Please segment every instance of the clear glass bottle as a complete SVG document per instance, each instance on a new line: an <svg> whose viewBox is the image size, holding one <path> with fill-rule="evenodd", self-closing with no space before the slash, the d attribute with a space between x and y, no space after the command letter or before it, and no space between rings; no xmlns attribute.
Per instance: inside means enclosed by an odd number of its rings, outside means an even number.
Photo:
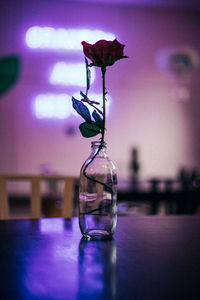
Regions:
<svg viewBox="0 0 200 300"><path fill-rule="evenodd" d="M104 143L99 151L100 142L92 142L91 144L92 150L90 155L81 168L80 176L79 199L79 223L80 229L84 237L90 239L102 239L111 238L116 227L117 217L117 177L116 170L114 165L107 155L106 150L106 144Z"/></svg>

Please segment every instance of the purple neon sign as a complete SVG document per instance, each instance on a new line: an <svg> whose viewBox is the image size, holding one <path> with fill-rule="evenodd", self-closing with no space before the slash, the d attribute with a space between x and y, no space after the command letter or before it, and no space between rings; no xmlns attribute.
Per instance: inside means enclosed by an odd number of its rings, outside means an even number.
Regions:
<svg viewBox="0 0 200 300"><path fill-rule="evenodd" d="M90 43L94 43L101 39L111 40L115 39L115 35L109 32L105 32L101 30L77 29L71 29L47 27L33 26L28 29L25 36L25 40L28 47L32 49L42 49L48 51L67 51L65 50L72 51L82 50L81 42L85 40ZM40 119L48 119L52 118L61 119L65 119L74 113L71 104L71 96L65 93L47 93L45 94L38 94L35 98L33 104L33 110L36 117ZM85 69L85 63L73 62L58 61L53 65L49 78L50 85L67 86L75 86L82 87L86 86ZM95 93L90 95L90 97L102 103L102 96ZM95 80L95 69L91 67L91 84L93 84ZM107 96L108 100L107 114L109 112L109 108L111 101L111 97ZM75 96L79 100L79 94ZM91 106L87 107L91 110Z"/></svg>

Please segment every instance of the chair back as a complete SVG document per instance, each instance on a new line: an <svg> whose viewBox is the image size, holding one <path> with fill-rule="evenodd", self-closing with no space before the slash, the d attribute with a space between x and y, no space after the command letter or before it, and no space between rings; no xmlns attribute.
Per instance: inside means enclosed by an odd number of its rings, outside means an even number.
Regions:
<svg viewBox="0 0 200 300"><path fill-rule="evenodd" d="M62 200L62 204L61 217L68 218L72 217L73 202L74 194L74 183L80 178L76 177L61 176L29 175L0 175L0 220L10 219L9 204L8 198L7 183L9 181L26 181L30 182L31 186L31 195L30 200L31 204L30 217L32 219L37 219L41 218L41 191L40 187L41 185L41 181L48 181L52 180L57 181L64 181L64 188Z"/></svg>

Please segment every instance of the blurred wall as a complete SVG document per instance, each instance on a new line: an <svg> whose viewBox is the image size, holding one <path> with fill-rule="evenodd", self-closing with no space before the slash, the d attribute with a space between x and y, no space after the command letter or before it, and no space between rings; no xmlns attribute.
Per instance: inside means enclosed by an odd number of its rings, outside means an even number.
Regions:
<svg viewBox="0 0 200 300"><path fill-rule="evenodd" d="M48 81L49 72L54 64L58 61L84 61L84 57L81 51L76 53L35 50L28 48L25 43L25 34L28 28L36 25L69 28L81 28L98 29L114 33L120 42L126 45L124 54L130 57L118 62L107 70L107 89L113 100L111 109L107 122L106 138L109 156L116 164L120 178L128 178L132 147L137 147L139 151L140 170L142 179L152 176L175 176L181 166L200 167L200 121L199 117L200 101L199 69L193 73L188 87L191 95L188 102L178 102L172 96L171 91L176 83L168 74L159 70L155 63L155 58L158 51L164 47L186 45L194 47L198 52L200 48L199 32L200 24L199 13L187 11L156 8L141 8L126 6L83 4L52 0L46 1L2 0L0 6L0 20L1 24L0 43L0 55L18 53L22 59L22 71L20 79L16 86L0 100L0 172L11 173L40 173L42 164L47 163L58 173L64 174L79 175L80 166L90 153L90 142L96 138L86 139L82 138L77 128L81 121L79 117L71 117L65 120L37 120L32 110L33 100L38 93L59 92L70 94L80 91L80 87L58 87L50 85ZM96 69L97 73L95 88L100 92L101 75ZM74 135L66 135L69 126L76 130Z"/></svg>

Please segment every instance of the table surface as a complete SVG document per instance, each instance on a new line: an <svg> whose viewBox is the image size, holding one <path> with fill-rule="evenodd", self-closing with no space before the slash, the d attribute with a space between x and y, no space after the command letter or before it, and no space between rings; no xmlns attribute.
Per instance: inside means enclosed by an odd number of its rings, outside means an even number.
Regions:
<svg viewBox="0 0 200 300"><path fill-rule="evenodd" d="M199 285L200 275L200 217L194 216L157 216L127 217L118 217L118 225L113 239L106 241L87 241L82 239L78 225L78 219L65 220L60 218L50 219L12 221L0 221L0 299L4 300L17 299L40 300L78 299L110 299L149 300L200 299L200 289Z"/></svg>

